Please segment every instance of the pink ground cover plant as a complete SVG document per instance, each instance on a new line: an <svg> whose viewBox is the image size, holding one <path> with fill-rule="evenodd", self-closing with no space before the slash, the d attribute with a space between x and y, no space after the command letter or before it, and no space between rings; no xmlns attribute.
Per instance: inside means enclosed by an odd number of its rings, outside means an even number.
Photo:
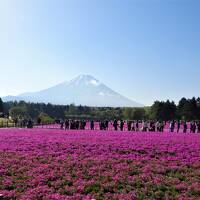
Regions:
<svg viewBox="0 0 200 200"><path fill-rule="evenodd" d="M69 131L37 129L30 130L26 129L0 129L0 199L7 200L7 199L60 200L70 199L74 200L109 199L115 200L120 199L126 200L143 199L153 200L158 199L176 199L181 200L200 199L200 134L178 134L156 133L139 133L104 131Z"/></svg>

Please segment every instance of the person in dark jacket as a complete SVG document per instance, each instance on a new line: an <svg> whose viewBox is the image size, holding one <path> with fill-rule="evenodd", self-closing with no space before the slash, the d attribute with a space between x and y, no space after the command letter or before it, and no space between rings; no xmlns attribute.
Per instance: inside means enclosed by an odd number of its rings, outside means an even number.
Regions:
<svg viewBox="0 0 200 200"><path fill-rule="evenodd" d="M27 124L27 128L33 128L33 121L32 120L28 120Z"/></svg>
<svg viewBox="0 0 200 200"><path fill-rule="evenodd" d="M94 121L92 119L90 122L90 129L93 130L94 130Z"/></svg>
<svg viewBox="0 0 200 200"><path fill-rule="evenodd" d="M128 131L131 131L132 126L131 128L132 125L132 122L131 121L127 121L127 125Z"/></svg>
<svg viewBox="0 0 200 200"><path fill-rule="evenodd" d="M187 133L187 124L188 123L184 122L183 129L183 133Z"/></svg>
<svg viewBox="0 0 200 200"><path fill-rule="evenodd" d="M122 119L120 122L120 130L123 131L124 127L124 121Z"/></svg>
<svg viewBox="0 0 200 200"><path fill-rule="evenodd" d="M109 121L107 120L105 120L105 130L108 130L109 126Z"/></svg>
<svg viewBox="0 0 200 200"><path fill-rule="evenodd" d="M200 121L198 121L197 124L197 132L200 133Z"/></svg>
<svg viewBox="0 0 200 200"><path fill-rule="evenodd" d="M115 131L119 130L118 129L118 124L117 120L114 120L113 125Z"/></svg>
<svg viewBox="0 0 200 200"><path fill-rule="evenodd" d="M179 133L181 123L180 122L179 120L177 123L177 133Z"/></svg>
<svg viewBox="0 0 200 200"><path fill-rule="evenodd" d="M65 130L68 130L69 128L69 120L65 120Z"/></svg>
<svg viewBox="0 0 200 200"><path fill-rule="evenodd" d="M139 122L137 120L135 126L136 127L136 131L139 131Z"/></svg>
<svg viewBox="0 0 200 200"><path fill-rule="evenodd" d="M79 120L76 120L75 122L75 126L76 130L79 130L80 123Z"/></svg>

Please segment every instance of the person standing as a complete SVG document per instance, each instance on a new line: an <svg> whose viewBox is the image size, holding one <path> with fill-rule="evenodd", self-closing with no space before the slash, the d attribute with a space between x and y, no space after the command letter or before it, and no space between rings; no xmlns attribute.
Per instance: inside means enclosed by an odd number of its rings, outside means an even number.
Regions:
<svg viewBox="0 0 200 200"><path fill-rule="evenodd" d="M169 129L170 127L170 132L173 133L174 131L175 124L174 121L172 121L171 120L170 125Z"/></svg>
<svg viewBox="0 0 200 200"><path fill-rule="evenodd" d="M103 124L102 119L99 123L99 129L102 130L103 130Z"/></svg>
<svg viewBox="0 0 200 200"><path fill-rule="evenodd" d="M83 120L83 130L85 130L86 126L86 122L87 121Z"/></svg>
<svg viewBox="0 0 200 200"><path fill-rule="evenodd" d="M139 130L139 122L137 120L135 125L136 129L137 133Z"/></svg>
<svg viewBox="0 0 200 200"><path fill-rule="evenodd" d="M128 131L131 131L132 122L131 121L127 121L127 125Z"/></svg>
<svg viewBox="0 0 200 200"><path fill-rule="evenodd" d="M183 129L183 133L187 133L187 124L188 123L184 122Z"/></svg>
<svg viewBox="0 0 200 200"><path fill-rule="evenodd" d="M108 130L109 126L109 121L107 120L105 120L105 130Z"/></svg>
<svg viewBox="0 0 200 200"><path fill-rule="evenodd" d="M197 124L197 132L200 133L200 121L198 121Z"/></svg>
<svg viewBox="0 0 200 200"><path fill-rule="evenodd" d="M155 130L156 132L160 132L160 122L158 121L156 121L155 126Z"/></svg>
<svg viewBox="0 0 200 200"><path fill-rule="evenodd" d="M197 123L195 121L194 123L194 133L196 133L197 127Z"/></svg>
<svg viewBox="0 0 200 200"><path fill-rule="evenodd" d="M164 132L165 122L161 121L160 124L160 132Z"/></svg>
<svg viewBox="0 0 200 200"><path fill-rule="evenodd" d="M113 125L115 131L119 130L118 129L118 124L117 120L114 120Z"/></svg>
<svg viewBox="0 0 200 200"><path fill-rule="evenodd" d="M79 130L80 123L79 120L76 120L75 122L75 126L76 130Z"/></svg>
<svg viewBox="0 0 200 200"><path fill-rule="evenodd" d="M124 125L124 121L122 119L120 122L120 130L123 131Z"/></svg>
<svg viewBox="0 0 200 200"><path fill-rule="evenodd" d="M65 122L65 130L68 130L69 128L69 120L66 119Z"/></svg>
<svg viewBox="0 0 200 200"><path fill-rule="evenodd" d="M60 125L60 129L63 130L64 124L63 120L61 120Z"/></svg>
<svg viewBox="0 0 200 200"><path fill-rule="evenodd" d="M95 121L91 120L90 125L90 129L93 130L94 130L94 122Z"/></svg>
<svg viewBox="0 0 200 200"><path fill-rule="evenodd" d="M133 121L132 124L132 131L136 131L136 129L135 125L136 125L135 121Z"/></svg>
<svg viewBox="0 0 200 200"><path fill-rule="evenodd" d="M148 125L146 121L143 121L142 126L142 131L145 132L147 131Z"/></svg>
<svg viewBox="0 0 200 200"><path fill-rule="evenodd" d="M192 128L192 133L196 133L196 122L194 120L193 122L192 125L193 123Z"/></svg>
<svg viewBox="0 0 200 200"><path fill-rule="evenodd" d="M75 123L73 119L70 121L70 129L73 130L75 129Z"/></svg>
<svg viewBox="0 0 200 200"><path fill-rule="evenodd" d="M179 120L177 123L177 133L179 133L181 123L180 122Z"/></svg>

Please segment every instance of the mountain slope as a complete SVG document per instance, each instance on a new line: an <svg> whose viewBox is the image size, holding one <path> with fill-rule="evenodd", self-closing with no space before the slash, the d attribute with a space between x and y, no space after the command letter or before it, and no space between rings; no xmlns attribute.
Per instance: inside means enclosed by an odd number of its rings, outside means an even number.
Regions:
<svg viewBox="0 0 200 200"><path fill-rule="evenodd" d="M135 102L125 97L114 91L93 77L89 75L81 75L68 82L64 82L55 86L38 92L26 93L20 95L15 97L13 96L3 97L3 101L17 100L17 101L21 100L33 102L40 102L56 104L62 104L64 105L73 103L76 105L99 106L98 107L102 106L117 107L139 107L144 105Z"/></svg>

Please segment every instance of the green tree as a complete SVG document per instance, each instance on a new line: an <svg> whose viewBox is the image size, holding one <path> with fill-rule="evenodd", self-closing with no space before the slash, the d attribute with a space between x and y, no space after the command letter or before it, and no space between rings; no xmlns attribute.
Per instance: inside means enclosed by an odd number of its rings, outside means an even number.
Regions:
<svg viewBox="0 0 200 200"><path fill-rule="evenodd" d="M41 119L41 123L45 124L48 123L53 123L54 121L54 119L47 114L45 113L41 113L38 115L38 119L39 117Z"/></svg>
<svg viewBox="0 0 200 200"><path fill-rule="evenodd" d="M196 99L197 109L197 118L199 121L200 117L200 98L198 98Z"/></svg>
<svg viewBox="0 0 200 200"><path fill-rule="evenodd" d="M136 108L134 109L133 110L133 115L132 119L135 120L142 120L146 118L146 113L144 108Z"/></svg>
<svg viewBox="0 0 200 200"><path fill-rule="evenodd" d="M153 105L151 107L151 114L150 114L152 119L162 120L166 120L164 121L175 119L176 115L176 106L174 102L172 101L171 103L168 99L166 102L162 101L155 101Z"/></svg>
<svg viewBox="0 0 200 200"><path fill-rule="evenodd" d="M10 108L9 113L12 118L28 118L29 117L28 114L26 106L17 106Z"/></svg>
<svg viewBox="0 0 200 200"><path fill-rule="evenodd" d="M65 115L67 116L68 115L77 115L77 109L75 105L74 104L70 104L68 109L65 111Z"/></svg>
<svg viewBox="0 0 200 200"><path fill-rule="evenodd" d="M146 112L144 108L125 108L123 111L123 118L129 120L142 120L146 118Z"/></svg>
<svg viewBox="0 0 200 200"><path fill-rule="evenodd" d="M168 99L164 104L164 108L165 118L164 116L165 120L171 120L176 118L176 114L177 108L174 102L172 101L171 103Z"/></svg>
<svg viewBox="0 0 200 200"><path fill-rule="evenodd" d="M198 119L198 113L199 99L196 100L194 97L191 99L182 98L179 102L177 112L179 116L179 118L183 119L184 120L191 120Z"/></svg>
<svg viewBox="0 0 200 200"><path fill-rule="evenodd" d="M153 105L151 107L151 112L150 116L151 114L151 119L158 119L156 120L160 119L163 119L164 117L163 112L163 108L164 102L156 101L155 101Z"/></svg>
<svg viewBox="0 0 200 200"><path fill-rule="evenodd" d="M130 108L128 107L124 109L123 112L123 118L129 120L131 120L133 117L133 108Z"/></svg>
<svg viewBox="0 0 200 200"><path fill-rule="evenodd" d="M4 112L4 108L2 99L0 97L0 116L2 116Z"/></svg>

